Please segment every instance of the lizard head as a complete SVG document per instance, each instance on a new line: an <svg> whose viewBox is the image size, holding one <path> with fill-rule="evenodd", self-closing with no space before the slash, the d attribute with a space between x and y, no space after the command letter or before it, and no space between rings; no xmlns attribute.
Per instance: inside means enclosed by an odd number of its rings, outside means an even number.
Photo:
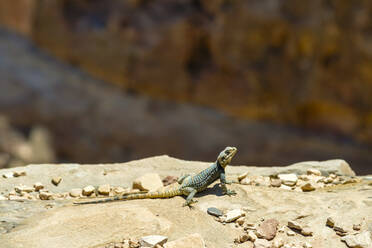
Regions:
<svg viewBox="0 0 372 248"><path fill-rule="evenodd" d="M226 147L219 155L217 159L217 160L222 167L224 168L229 164L236 153L237 152L237 148L233 147Z"/></svg>

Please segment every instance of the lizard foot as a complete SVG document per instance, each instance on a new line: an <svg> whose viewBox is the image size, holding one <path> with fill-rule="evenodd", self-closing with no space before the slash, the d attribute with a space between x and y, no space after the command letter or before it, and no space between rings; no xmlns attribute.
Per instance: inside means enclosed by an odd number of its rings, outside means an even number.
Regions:
<svg viewBox="0 0 372 248"><path fill-rule="evenodd" d="M191 208L194 207L191 205L198 202L198 201L193 199L192 200L188 202L186 201L183 205L183 207L187 206Z"/></svg>
<svg viewBox="0 0 372 248"><path fill-rule="evenodd" d="M234 191L232 190L228 190L224 192L224 194L230 196L238 194Z"/></svg>

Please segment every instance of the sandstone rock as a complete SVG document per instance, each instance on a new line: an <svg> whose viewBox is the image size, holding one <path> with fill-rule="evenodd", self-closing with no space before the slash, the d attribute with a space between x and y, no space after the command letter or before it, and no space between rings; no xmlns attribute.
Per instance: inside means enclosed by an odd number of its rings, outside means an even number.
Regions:
<svg viewBox="0 0 372 248"><path fill-rule="evenodd" d="M287 236L294 236L295 234L296 233L291 230L288 230L287 232Z"/></svg>
<svg viewBox="0 0 372 248"><path fill-rule="evenodd" d="M95 190L94 186L90 185L85 187L84 187L82 191L82 195L85 196L89 196L95 192Z"/></svg>
<svg viewBox="0 0 372 248"><path fill-rule="evenodd" d="M306 192L313 191L317 188L315 186L312 182L308 182L301 186L302 191Z"/></svg>
<svg viewBox="0 0 372 248"><path fill-rule="evenodd" d="M326 222L326 226L328 226L332 228L334 227L335 223L334 219L332 217L328 217Z"/></svg>
<svg viewBox="0 0 372 248"><path fill-rule="evenodd" d="M138 189L144 191L155 191L163 187L163 184L158 174L156 173L148 173L138 178L133 182L133 186L131 186L135 189Z"/></svg>
<svg viewBox="0 0 372 248"><path fill-rule="evenodd" d="M69 193L70 196L73 197L80 197L82 194L82 189L78 188L73 188L75 189L71 189Z"/></svg>
<svg viewBox="0 0 372 248"><path fill-rule="evenodd" d="M111 188L109 184L103 184L105 185L100 185L97 190L99 194L104 195L108 195L110 194Z"/></svg>
<svg viewBox="0 0 372 248"><path fill-rule="evenodd" d="M257 239L254 243L254 247L257 248L271 248L271 242L270 242L265 239Z"/></svg>
<svg viewBox="0 0 372 248"><path fill-rule="evenodd" d="M36 182L33 186L35 191L39 191L44 188L44 185L40 182Z"/></svg>
<svg viewBox="0 0 372 248"><path fill-rule="evenodd" d="M129 189L123 189L125 188L118 186L120 187L114 187L114 188L113 190L116 195L122 195L127 192L129 192Z"/></svg>
<svg viewBox="0 0 372 248"><path fill-rule="evenodd" d="M164 245L164 248L205 248L205 243L201 235L197 233L195 233L179 239L172 241L169 242Z"/></svg>
<svg viewBox="0 0 372 248"><path fill-rule="evenodd" d="M51 181L55 186L58 186L62 180L62 177L58 176L54 177L53 177Z"/></svg>
<svg viewBox="0 0 372 248"><path fill-rule="evenodd" d="M310 227L306 226L304 226L301 231L301 234L305 236L312 236L313 234L313 232Z"/></svg>
<svg viewBox="0 0 372 248"><path fill-rule="evenodd" d="M353 248L368 248L372 247L371 233L368 231L364 231L364 232L354 235L346 235L340 239L346 243L348 247Z"/></svg>
<svg viewBox="0 0 372 248"><path fill-rule="evenodd" d="M288 221L288 222L287 226L292 229L294 229L300 231L302 230L302 227L298 222L294 221Z"/></svg>
<svg viewBox="0 0 372 248"><path fill-rule="evenodd" d="M14 177L26 176L27 175L26 171L16 171L13 173Z"/></svg>
<svg viewBox="0 0 372 248"><path fill-rule="evenodd" d="M219 217L223 215L223 212L221 210L214 207L211 207L207 209L207 213L214 216Z"/></svg>
<svg viewBox="0 0 372 248"><path fill-rule="evenodd" d="M237 219L236 222L237 224L241 226L244 225L245 221L245 218L243 217L241 217Z"/></svg>
<svg viewBox="0 0 372 248"><path fill-rule="evenodd" d="M274 187L280 187L282 182L281 181L280 179L271 179L271 186Z"/></svg>
<svg viewBox="0 0 372 248"><path fill-rule="evenodd" d="M256 231L258 237L261 238L268 240L273 240L276 235L277 230L279 223L276 219L268 219L261 223L257 229L257 233Z"/></svg>
<svg viewBox="0 0 372 248"><path fill-rule="evenodd" d="M278 178L281 179L282 183L285 185L290 186L294 186L297 182L298 178L296 174L280 174L279 173Z"/></svg>
<svg viewBox="0 0 372 248"><path fill-rule="evenodd" d="M245 212L240 209L233 209L235 210L231 210L226 213L224 217L224 222L229 223L234 221L243 216L245 216Z"/></svg>
<svg viewBox="0 0 372 248"><path fill-rule="evenodd" d="M39 198L42 200L51 200L53 195L53 194L48 192L42 191L39 193Z"/></svg>
<svg viewBox="0 0 372 248"><path fill-rule="evenodd" d="M321 176L322 174L320 170L312 168L311 168L307 170L307 174L310 175L312 175Z"/></svg>
<svg viewBox="0 0 372 248"><path fill-rule="evenodd" d="M239 238L239 243L243 243L249 240L249 238L248 234L245 233L245 234L240 235Z"/></svg>
<svg viewBox="0 0 372 248"><path fill-rule="evenodd" d="M35 188L24 185L20 185L18 186L17 186L14 188L16 192L20 193L23 192L27 192L29 193L34 191L34 189Z"/></svg>
<svg viewBox="0 0 372 248"><path fill-rule="evenodd" d="M149 235L151 236L146 236L141 238L140 241L141 246L146 247L155 247L157 245L163 245L167 242L168 238L164 236L156 235Z"/></svg>

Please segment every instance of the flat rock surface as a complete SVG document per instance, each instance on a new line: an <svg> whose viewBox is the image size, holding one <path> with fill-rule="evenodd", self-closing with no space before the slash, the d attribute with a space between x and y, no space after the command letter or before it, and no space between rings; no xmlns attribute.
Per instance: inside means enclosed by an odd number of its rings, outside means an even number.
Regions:
<svg viewBox="0 0 372 248"><path fill-rule="evenodd" d="M53 246L54 247L100 247L119 240L132 238L137 239L150 235L162 235L168 237L168 243L195 233L199 233L208 247L241 247L234 243L234 239L243 233L242 228L236 227L235 223L225 224L216 221L214 216L207 214L207 209L212 206L225 211L242 208L246 213L246 221L250 223L259 223L262 218L279 220L279 227L287 225L288 221L298 218L315 232L309 238L296 233L293 237L285 237L291 241L308 242L314 247L346 247L339 236L325 223L329 216L339 216L352 222L344 224L352 230L353 224L361 224L362 231L368 230L368 226L372 226L372 186L368 180L353 184L339 185L310 192L298 192L260 186L234 184L227 186L237 192L236 196L223 196L220 189L215 183L206 191L196 195L197 202L193 208L183 207L184 198L179 196L171 199L147 199L87 205L73 206L74 199L54 200L14 201L0 200L0 243L6 247L36 247L40 248ZM158 173L161 178L189 173L196 173L207 167L210 163L184 161L164 156L160 156L121 164L99 164L95 165L61 164L30 165L24 168L26 176L15 178L0 178L0 193L5 194L12 191L14 187L21 184L31 186L36 182L42 183L48 192L57 193L68 192L73 188L83 188L89 185L98 185L109 184L113 186L130 187L134 179L146 173ZM253 174L268 173L285 173L292 167L274 168L258 168L243 166L234 166L226 169L228 179L233 179L247 171ZM61 176L63 179L57 187L52 184L50 179L55 176ZM0 175L12 170L0 170ZM242 247L248 247L249 243L244 243Z"/></svg>

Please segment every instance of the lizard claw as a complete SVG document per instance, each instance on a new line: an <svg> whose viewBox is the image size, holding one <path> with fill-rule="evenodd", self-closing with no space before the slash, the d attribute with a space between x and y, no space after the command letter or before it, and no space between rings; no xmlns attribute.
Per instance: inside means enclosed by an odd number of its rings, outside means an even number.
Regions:
<svg viewBox="0 0 372 248"><path fill-rule="evenodd" d="M186 201L183 205L183 207L187 206L191 208L193 207L192 204L198 202L197 200L192 199L192 200L188 202Z"/></svg>

